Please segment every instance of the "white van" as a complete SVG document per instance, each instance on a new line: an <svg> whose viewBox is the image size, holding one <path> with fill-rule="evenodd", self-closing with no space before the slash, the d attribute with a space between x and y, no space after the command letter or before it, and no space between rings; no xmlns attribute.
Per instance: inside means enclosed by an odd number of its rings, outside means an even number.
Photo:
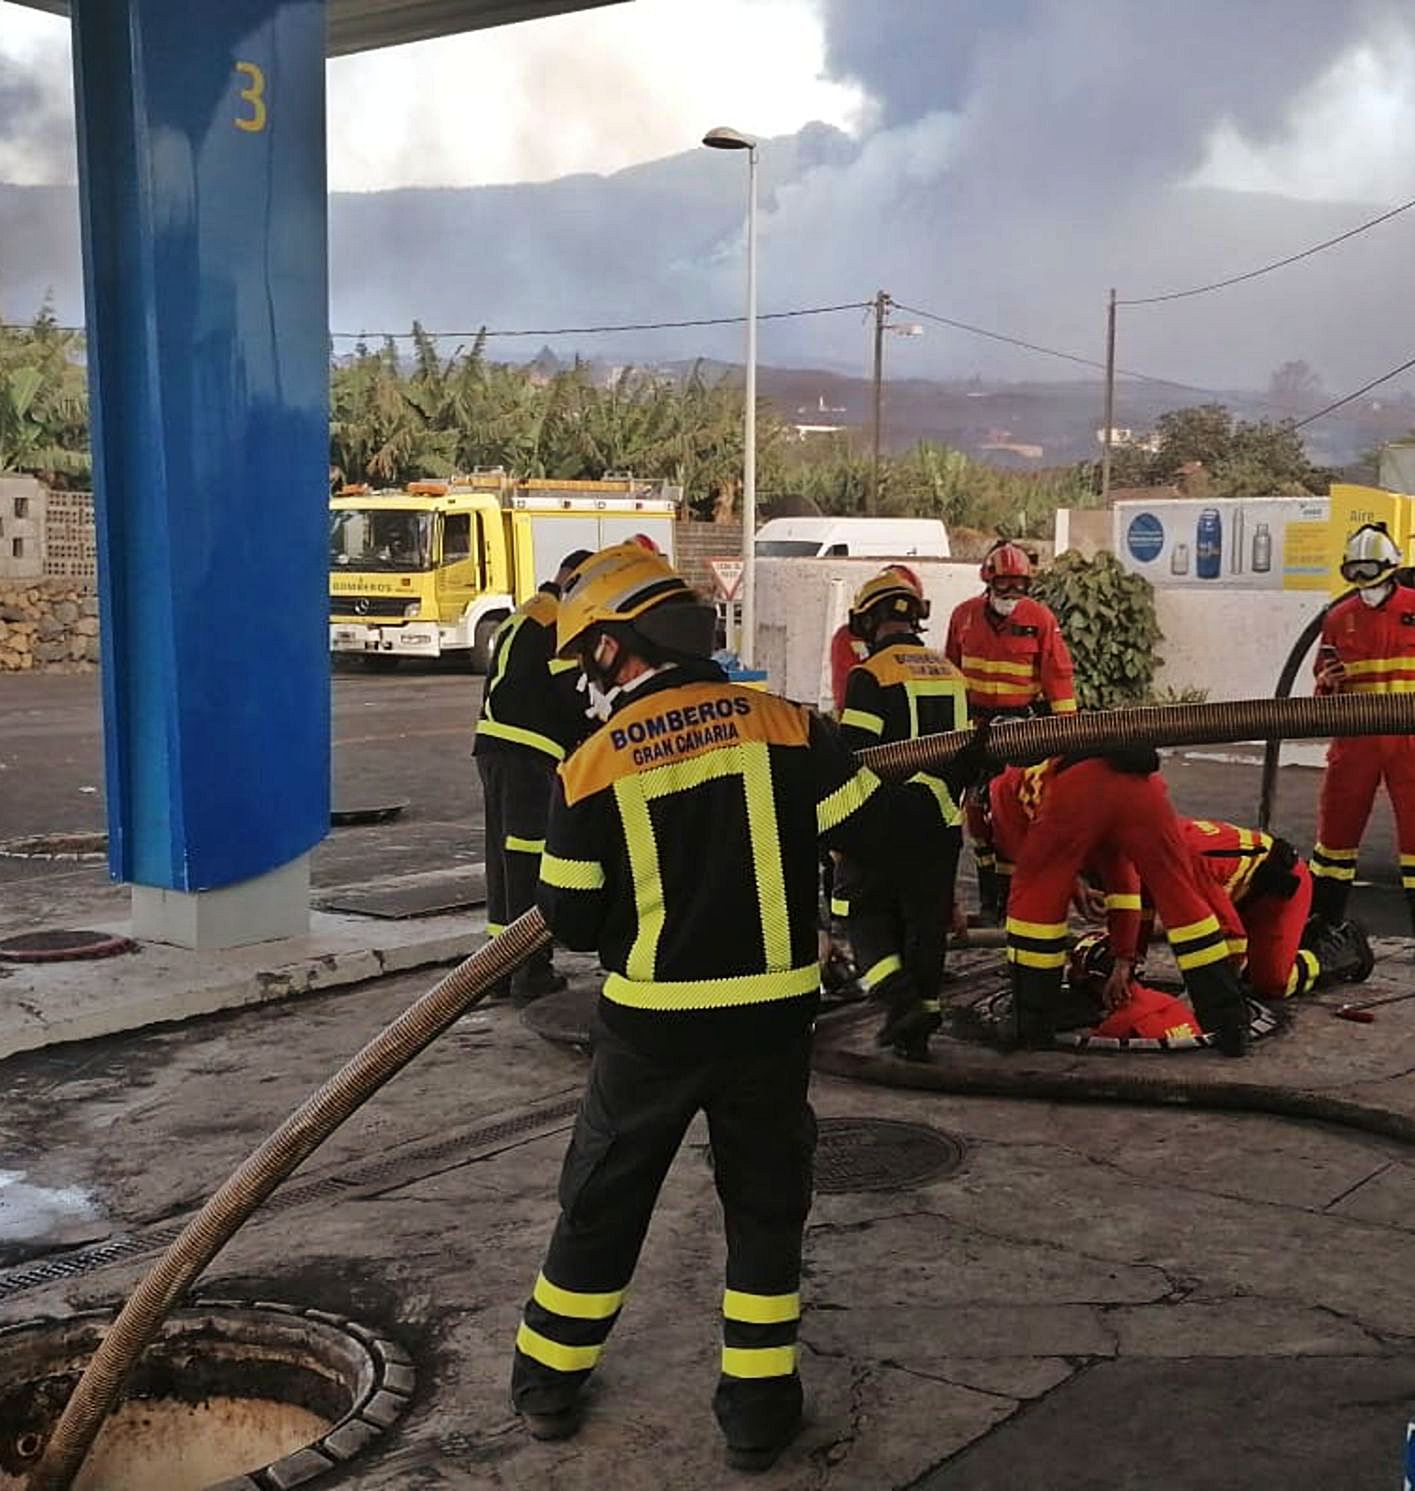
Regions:
<svg viewBox="0 0 1415 1491"><path fill-rule="evenodd" d="M870 518L795 517L772 519L762 526L756 535L755 550L757 558L808 557L950 558L950 548L946 525L940 520L892 518Z"/></svg>

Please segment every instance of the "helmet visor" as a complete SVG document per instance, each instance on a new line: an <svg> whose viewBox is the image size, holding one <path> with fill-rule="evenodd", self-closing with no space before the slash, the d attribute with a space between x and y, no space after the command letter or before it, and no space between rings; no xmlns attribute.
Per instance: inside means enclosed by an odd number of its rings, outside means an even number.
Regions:
<svg viewBox="0 0 1415 1491"><path fill-rule="evenodd" d="M1340 572L1343 578L1352 584L1366 586L1373 585L1392 573L1394 567L1389 561L1381 559L1359 559L1342 562Z"/></svg>
<svg viewBox="0 0 1415 1491"><path fill-rule="evenodd" d="M1022 596L1030 592L1032 582L1030 576L1014 575L1004 575L991 578L988 583L988 588L995 594L1003 596L1012 595Z"/></svg>

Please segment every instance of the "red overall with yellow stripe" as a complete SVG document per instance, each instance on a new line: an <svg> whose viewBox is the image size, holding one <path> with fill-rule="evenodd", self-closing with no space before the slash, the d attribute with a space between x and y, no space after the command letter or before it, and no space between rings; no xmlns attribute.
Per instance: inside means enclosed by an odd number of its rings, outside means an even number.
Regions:
<svg viewBox="0 0 1415 1491"><path fill-rule="evenodd" d="M1402 885L1408 901L1415 907L1415 736L1366 736L1334 739L1329 747L1320 796L1316 845L1311 860L1311 871L1317 882L1315 909L1326 921L1340 922L1355 874L1359 848L1378 787L1384 782L1394 808L1400 856ZM1415 589L1397 585L1379 606L1369 607L1356 595L1334 605L1324 621L1317 668L1323 672L1334 657L1345 675L1334 687L1319 680L1318 692L1387 693L1415 692Z"/></svg>
<svg viewBox="0 0 1415 1491"><path fill-rule="evenodd" d="M1275 840L1264 832L1212 820L1180 820L1201 887L1225 935L1235 966L1246 963L1248 983L1256 995L1263 998L1280 998L1310 992L1322 970L1316 953L1301 946L1313 899L1312 877L1306 865L1297 858L1289 870L1296 883L1289 897L1264 892L1261 872L1274 850Z"/></svg>
<svg viewBox="0 0 1415 1491"><path fill-rule="evenodd" d="M1074 666L1057 621L1048 606L1027 596L1021 597L1011 615L1003 618L989 608L986 594L962 602L951 615L944 653L966 676L970 710L975 721L1000 713L1019 713L1044 703L1052 713L1075 712Z"/></svg>

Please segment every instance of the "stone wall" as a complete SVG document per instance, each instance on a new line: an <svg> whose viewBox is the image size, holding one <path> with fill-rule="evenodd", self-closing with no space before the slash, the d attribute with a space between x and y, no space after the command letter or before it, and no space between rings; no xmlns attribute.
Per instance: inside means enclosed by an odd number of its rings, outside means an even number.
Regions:
<svg viewBox="0 0 1415 1491"><path fill-rule="evenodd" d="M97 664L99 657L98 597L82 582L49 578L26 581L0 579L0 673L50 668L80 671Z"/></svg>

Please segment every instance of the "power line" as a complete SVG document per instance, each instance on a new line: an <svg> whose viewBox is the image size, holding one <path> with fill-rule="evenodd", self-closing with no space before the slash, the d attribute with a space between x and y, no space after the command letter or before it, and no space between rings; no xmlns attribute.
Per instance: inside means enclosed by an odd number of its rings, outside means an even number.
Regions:
<svg viewBox="0 0 1415 1491"><path fill-rule="evenodd" d="M1415 207L1415 197L1336 236L1252 270L1206 284L1178 291L1144 297L1118 300L1116 305L1130 307L1161 303L1196 296L1251 280L1310 257L1378 226Z"/></svg>
<svg viewBox="0 0 1415 1491"><path fill-rule="evenodd" d="M550 328L500 329L482 327L475 330L425 330L422 334L434 339L558 337L572 335L586 335L746 324L746 316L738 315L677 320ZM783 320L871 308L872 300L799 308L776 312L758 313L758 321ZM328 334L334 340L409 340L416 334L411 331L336 331ZM33 331L32 323L0 323L0 331ZM47 328L59 332L84 333L84 326L55 326Z"/></svg>
<svg viewBox="0 0 1415 1491"><path fill-rule="evenodd" d="M1415 356L1398 366L1329 404L1323 408L1295 423L1292 428L1300 429L1361 397L1365 393L1405 371L1415 367Z"/></svg>
<svg viewBox="0 0 1415 1491"><path fill-rule="evenodd" d="M1104 362L1067 351L1038 344L1013 336L950 318L916 307L896 302L900 310L975 335L1040 354L1049 356L1104 372L1107 366ZM1117 372L1126 377L1214 397L1219 391L1129 369L1118 368Z"/></svg>

